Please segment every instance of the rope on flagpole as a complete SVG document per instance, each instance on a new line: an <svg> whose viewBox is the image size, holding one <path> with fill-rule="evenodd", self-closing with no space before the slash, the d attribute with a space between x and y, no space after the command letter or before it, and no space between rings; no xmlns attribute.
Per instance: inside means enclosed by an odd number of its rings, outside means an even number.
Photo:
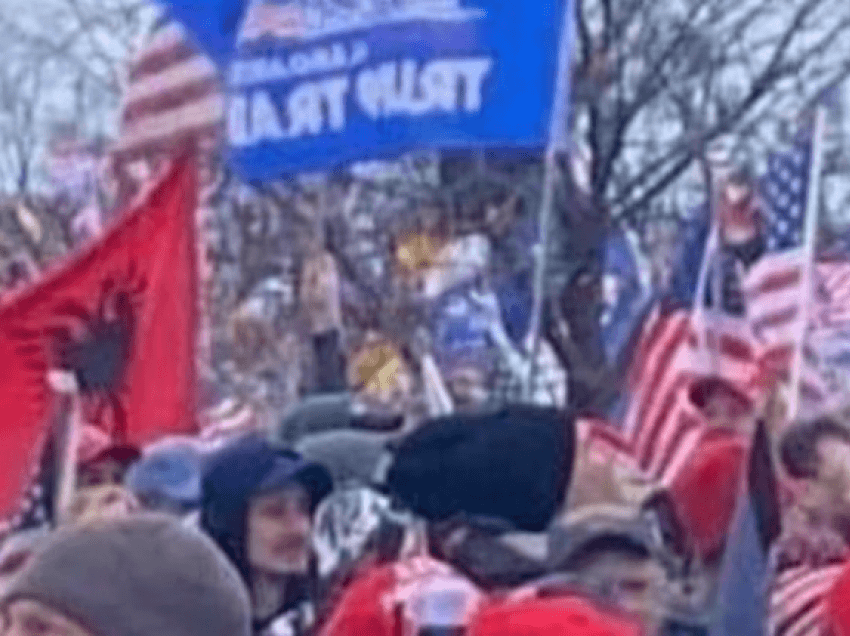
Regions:
<svg viewBox="0 0 850 636"><path fill-rule="evenodd" d="M811 298L813 261L817 235L820 195L820 179L823 161L823 141L826 116L826 112L823 106L818 106L815 112L808 194L806 209L805 241L803 250L802 293L800 328L795 347L789 390L788 420L792 420L798 416L805 341L809 326L808 316L809 302Z"/></svg>

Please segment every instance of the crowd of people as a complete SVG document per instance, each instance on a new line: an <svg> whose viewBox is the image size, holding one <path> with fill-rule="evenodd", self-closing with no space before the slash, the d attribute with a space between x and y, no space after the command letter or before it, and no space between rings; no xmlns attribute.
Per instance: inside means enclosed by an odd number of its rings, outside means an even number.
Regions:
<svg viewBox="0 0 850 636"><path fill-rule="evenodd" d="M151 634L245 636L387 636L633 634L658 635L710 633L727 549L757 425L773 439L782 531L772 547L769 604L762 609L771 634L843 634L849 627L850 431L839 416L802 423L786 423L780 398L758 406L719 379L697 381L689 394L710 425L689 462L665 485L643 482L587 442L594 423L558 407L464 402L450 414L436 416L383 410L341 386L335 353L322 371L325 389L303 397L276 426L204 442L200 437L170 437L142 449L117 444L93 426L83 426L78 441L74 496L52 512L52 523L8 534L0 550L0 594L5 634L19 636L147 636ZM55 391L74 397L75 379L58 370L49 379Z"/></svg>
<svg viewBox="0 0 850 636"><path fill-rule="evenodd" d="M317 243L303 269L301 301L309 318L306 338L296 344L312 351L314 376L280 417L254 419L231 428L214 421L195 437L167 437L138 449L81 420L78 379L69 370L52 369L47 377L76 433L65 440L75 469L54 474L46 512L6 535L0 545L0 608L5 636L523 636L729 634L718 628L718 602L727 603L728 567L740 505L757 479L754 463L758 444L767 439L773 468L769 491L776 503L756 524L770 563L766 578L752 572L751 586L768 585L765 606L736 608L756 615L772 636L850 634L850 432L846 413L790 422L779 390L761 404L719 377L694 379L686 395L706 427L687 459L663 480L648 479L601 441L606 424L570 409L565 395L525 389L531 348L515 344L499 320L497 296L476 288L470 297L494 316L484 329L502 347L519 389L494 398L471 365L457 364L447 373L425 334L414 346L421 377L414 380L391 341L377 338L354 356L346 348L335 259ZM260 320L247 313L234 319L233 335L249 358L265 360Z"/></svg>

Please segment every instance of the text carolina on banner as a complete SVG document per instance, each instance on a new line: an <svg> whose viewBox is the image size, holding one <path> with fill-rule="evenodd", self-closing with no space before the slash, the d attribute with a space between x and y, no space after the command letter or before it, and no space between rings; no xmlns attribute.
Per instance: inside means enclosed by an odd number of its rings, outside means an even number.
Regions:
<svg viewBox="0 0 850 636"><path fill-rule="evenodd" d="M547 140L555 88L560 26L569 0L540 0L511 4L494 0L409 0L386 10L356 9L337 15L327 9L303 8L293 0L283 2L253 2L243 17L235 57L227 73L228 99L227 125L231 159L244 178L265 179L284 173L328 168L360 159L393 156L415 148L545 147Z"/></svg>

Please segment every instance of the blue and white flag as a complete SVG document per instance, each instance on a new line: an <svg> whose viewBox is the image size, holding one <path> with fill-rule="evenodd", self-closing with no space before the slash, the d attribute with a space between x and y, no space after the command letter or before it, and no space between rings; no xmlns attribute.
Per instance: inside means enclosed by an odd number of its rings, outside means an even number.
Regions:
<svg viewBox="0 0 850 636"><path fill-rule="evenodd" d="M418 148L544 148L549 135L558 66L559 34L569 0L538 0L511 4L495 0L254 0L247 5L236 40L236 53L226 73L228 97L227 127L231 162L244 179L270 179L284 174L328 169L362 159L389 158Z"/></svg>

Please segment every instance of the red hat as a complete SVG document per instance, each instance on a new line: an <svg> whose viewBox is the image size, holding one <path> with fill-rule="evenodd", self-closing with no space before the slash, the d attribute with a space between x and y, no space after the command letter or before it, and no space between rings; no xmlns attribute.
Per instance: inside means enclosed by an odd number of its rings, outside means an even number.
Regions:
<svg viewBox="0 0 850 636"><path fill-rule="evenodd" d="M734 515L747 455L747 442L742 436L730 434L706 439L693 451L691 461L687 462L674 478L669 490L675 513L692 544L703 557L710 558L717 555L723 547L725 538Z"/></svg>
<svg viewBox="0 0 850 636"><path fill-rule="evenodd" d="M480 600L481 594L474 585L447 565L428 557L417 557L389 565L368 569L347 588L320 632L320 636L389 636L415 634L418 630L417 621L432 619L442 624L448 623L454 626L466 626Z"/></svg>
<svg viewBox="0 0 850 636"><path fill-rule="evenodd" d="M829 628L827 632L836 636L850 636L850 565L847 565L843 570L830 590L826 595L825 601L826 607L826 618Z"/></svg>
<svg viewBox="0 0 850 636"><path fill-rule="evenodd" d="M501 601L485 604L471 622L468 636L640 636L644 631L635 620L598 608L589 600L576 596L535 598L513 601Z"/></svg>

